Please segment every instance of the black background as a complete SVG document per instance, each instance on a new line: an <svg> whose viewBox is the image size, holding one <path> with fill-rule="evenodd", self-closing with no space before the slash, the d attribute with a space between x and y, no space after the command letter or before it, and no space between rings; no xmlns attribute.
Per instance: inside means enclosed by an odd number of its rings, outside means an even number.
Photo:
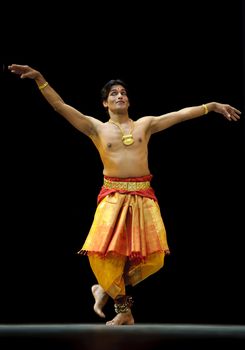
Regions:
<svg viewBox="0 0 245 350"><path fill-rule="evenodd" d="M202 1L194 5L189 2L153 3L145 5L141 4L110 3L77 11L74 7L63 8L54 17L47 10L43 18L25 17L25 26L21 25L23 17L9 17L16 29L14 33L5 37L1 75L3 85L1 121L2 150L1 159L1 264L0 323L103 322L93 312L93 300L89 287L95 282L86 257L76 255L84 242L92 221L98 193L102 184L102 166L97 152L90 140L76 130L50 108L41 96L33 81L20 79L7 71L6 66L11 63L26 64L40 70L65 101L86 114L106 120L106 115L100 103L100 89L109 79L120 78L128 82L131 101L130 115L134 119L144 115L158 115L184 107L214 101L229 103L244 112L243 14L242 1L222 2ZM243 239L244 233L244 119L232 124L217 114L211 113L205 117L177 125L152 137L149 146L149 158L154 187L160 204L167 231L171 253L162 270L130 290L135 299L134 314L136 322L244 324L244 275L245 259ZM112 314L112 304L108 304L108 319Z"/></svg>

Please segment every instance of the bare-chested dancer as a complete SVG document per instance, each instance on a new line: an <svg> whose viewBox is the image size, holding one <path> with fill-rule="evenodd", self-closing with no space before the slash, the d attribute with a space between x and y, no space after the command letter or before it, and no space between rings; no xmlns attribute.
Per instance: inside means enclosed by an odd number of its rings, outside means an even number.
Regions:
<svg viewBox="0 0 245 350"><path fill-rule="evenodd" d="M158 116L145 116L133 121L130 117L128 111L130 105L127 88L124 82L120 80L111 80L101 90L102 103L108 113L109 119L106 123L96 118L84 114L64 102L60 96L51 86L40 72L26 65L19 65L13 64L8 67L11 72L16 74L23 78L34 79L43 96L52 107L79 131L90 138L99 152L103 166L104 183L98 197L98 204L91 228L81 249L78 253L88 255L89 261L98 283L92 287L92 293L95 300L94 310L100 317L105 318L103 309L109 297L113 299L116 316L111 320L106 322L107 325L131 325L135 323L131 310L133 303L132 297L128 295L126 289L127 285L135 285L164 266L164 256L169 253L166 233L155 193L151 186L151 175L148 165L148 143L151 136L178 123L203 116L210 112L215 112L220 114L229 121L236 121L240 119L241 112L230 105L215 102L184 108L180 110Z"/></svg>

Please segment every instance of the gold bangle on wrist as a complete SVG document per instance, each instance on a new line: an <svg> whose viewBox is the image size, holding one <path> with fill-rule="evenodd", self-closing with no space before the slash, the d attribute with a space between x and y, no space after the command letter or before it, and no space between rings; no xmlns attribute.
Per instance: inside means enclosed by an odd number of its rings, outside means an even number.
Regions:
<svg viewBox="0 0 245 350"><path fill-rule="evenodd" d="M43 84L38 86L39 89L41 90L45 88L45 87L50 83L46 82Z"/></svg>
<svg viewBox="0 0 245 350"><path fill-rule="evenodd" d="M204 114L208 114L208 112L209 112L206 104L201 105L203 106L204 110Z"/></svg>

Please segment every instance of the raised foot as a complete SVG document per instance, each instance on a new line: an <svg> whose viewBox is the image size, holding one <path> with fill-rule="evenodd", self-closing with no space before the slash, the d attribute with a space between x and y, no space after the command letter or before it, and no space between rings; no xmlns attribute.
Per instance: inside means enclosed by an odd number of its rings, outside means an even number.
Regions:
<svg viewBox="0 0 245 350"><path fill-rule="evenodd" d="M102 287L98 284L91 286L91 290L95 300L94 306L94 310L100 317L105 318L105 315L103 311L102 310L105 305L107 302L109 297Z"/></svg>
<svg viewBox="0 0 245 350"><path fill-rule="evenodd" d="M110 326L119 325L133 325L134 323L134 319L132 315L131 310L128 311L124 313L119 313L110 321L106 322L106 325Z"/></svg>

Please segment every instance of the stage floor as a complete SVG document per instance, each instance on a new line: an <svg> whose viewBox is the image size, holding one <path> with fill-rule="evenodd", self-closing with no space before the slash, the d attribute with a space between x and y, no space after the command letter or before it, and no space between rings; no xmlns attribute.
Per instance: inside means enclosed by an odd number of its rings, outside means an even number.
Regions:
<svg viewBox="0 0 245 350"><path fill-rule="evenodd" d="M19 325L11 324L0 325L0 349L4 350L22 347L33 350L46 349L58 350L69 349L76 349L123 350L137 349L146 350L150 349L153 350L168 348L169 349L205 349L209 346L231 345L232 349L245 349L245 326L241 325L207 325L185 324L139 324L131 326L107 326L103 324L21 324Z"/></svg>

